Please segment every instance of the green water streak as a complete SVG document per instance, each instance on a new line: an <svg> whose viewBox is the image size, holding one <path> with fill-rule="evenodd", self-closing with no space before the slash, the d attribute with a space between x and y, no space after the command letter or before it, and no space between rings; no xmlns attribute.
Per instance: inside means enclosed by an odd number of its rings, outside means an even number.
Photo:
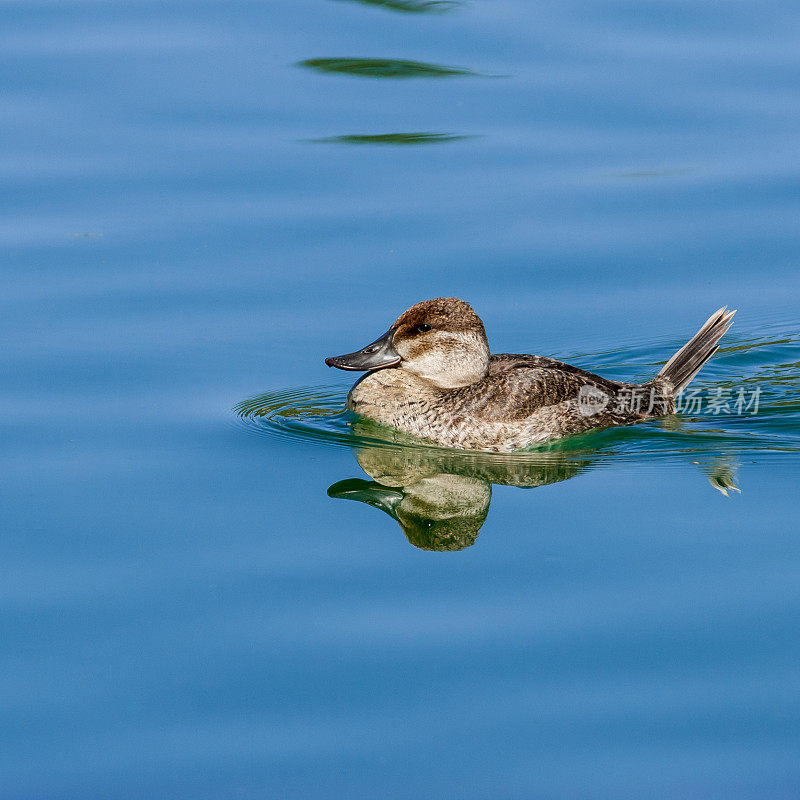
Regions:
<svg viewBox="0 0 800 800"><path fill-rule="evenodd" d="M298 66L326 73L335 73L359 77L394 79L417 78L442 78L462 76L473 76L477 74L471 70L401 59L339 58L315 58L298 62Z"/></svg>

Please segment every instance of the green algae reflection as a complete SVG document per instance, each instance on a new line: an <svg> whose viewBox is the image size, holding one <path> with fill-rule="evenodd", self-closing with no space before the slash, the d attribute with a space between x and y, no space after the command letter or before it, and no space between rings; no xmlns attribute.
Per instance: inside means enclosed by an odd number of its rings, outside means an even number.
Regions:
<svg viewBox="0 0 800 800"><path fill-rule="evenodd" d="M403 146L454 142L464 140L472 137L465 135L460 135L445 133L411 132L409 133L397 133L366 135L344 135L328 137L310 140L315 143L333 143L357 145L392 145Z"/></svg>
<svg viewBox="0 0 800 800"><path fill-rule="evenodd" d="M455 0L348 0L351 2L357 2L366 5L375 6L399 12L410 13L440 13L448 11L457 7L461 4Z"/></svg>
<svg viewBox="0 0 800 800"><path fill-rule="evenodd" d="M400 79L407 78L431 78L468 76L477 74L470 70L402 59L337 58L315 58L298 62L299 66L327 73L336 73L361 77Z"/></svg>

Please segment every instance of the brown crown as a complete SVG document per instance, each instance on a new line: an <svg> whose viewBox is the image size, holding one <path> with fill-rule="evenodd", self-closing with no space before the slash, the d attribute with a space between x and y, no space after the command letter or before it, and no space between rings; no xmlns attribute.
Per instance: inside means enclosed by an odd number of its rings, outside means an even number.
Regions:
<svg viewBox="0 0 800 800"><path fill-rule="evenodd" d="M451 331L479 331L485 336L484 328L481 320L469 304L457 298L436 298L418 303L406 310L396 321L392 327L399 329L410 330L422 324L427 324L434 328L444 328Z"/></svg>

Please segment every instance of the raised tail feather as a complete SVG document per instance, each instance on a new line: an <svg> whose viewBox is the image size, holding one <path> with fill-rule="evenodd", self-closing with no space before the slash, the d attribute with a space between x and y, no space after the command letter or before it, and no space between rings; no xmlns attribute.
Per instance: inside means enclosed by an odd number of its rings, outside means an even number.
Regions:
<svg viewBox="0 0 800 800"><path fill-rule="evenodd" d="M724 306L712 315L690 341L671 357L658 374L659 378L665 379L671 383L676 395L690 383L702 367L714 354L718 348L718 342L732 324L732 319L736 311L729 311Z"/></svg>

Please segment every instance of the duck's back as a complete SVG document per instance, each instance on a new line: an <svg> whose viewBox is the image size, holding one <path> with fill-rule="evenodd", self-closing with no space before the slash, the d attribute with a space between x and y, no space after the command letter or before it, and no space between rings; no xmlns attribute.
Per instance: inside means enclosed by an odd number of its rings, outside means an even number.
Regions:
<svg viewBox="0 0 800 800"><path fill-rule="evenodd" d="M578 376L590 382L605 385L611 390L617 390L630 385L608 379L575 366L548 357L525 354L505 354L491 354L489 364L489 374L493 375L523 369L539 369L556 371Z"/></svg>
<svg viewBox="0 0 800 800"><path fill-rule="evenodd" d="M673 410L672 401L661 394L661 385L656 381L649 384L639 385L615 381L551 358L525 354L497 354L490 357L488 376L479 382L453 391L447 402L453 417L470 419L468 426L486 436L486 449L516 449L559 437L581 433L590 429L631 423L646 417L663 414Z"/></svg>
<svg viewBox="0 0 800 800"><path fill-rule="evenodd" d="M520 429L536 428L545 438L577 432L606 423L586 419L578 405L578 398L590 389L612 399L626 386L567 364L545 357L530 355L500 354L491 357L488 374L480 381L453 391L448 398L450 408L454 413L497 423L507 423Z"/></svg>

